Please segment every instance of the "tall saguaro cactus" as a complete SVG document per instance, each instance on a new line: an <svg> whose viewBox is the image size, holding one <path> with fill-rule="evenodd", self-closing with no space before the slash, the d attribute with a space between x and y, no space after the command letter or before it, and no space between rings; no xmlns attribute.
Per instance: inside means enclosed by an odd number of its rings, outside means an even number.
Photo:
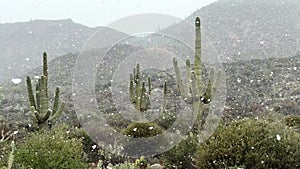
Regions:
<svg viewBox="0 0 300 169"><path fill-rule="evenodd" d="M37 83L36 86L36 91L34 96L31 80L31 79L28 75L26 79L27 84L28 94L30 106L30 112L31 112L33 116L33 120L36 124L38 128L39 129L44 128L48 128L51 121L56 119L56 118L60 117L64 108L64 103L63 101L59 108L59 87L56 87L53 105L52 110L49 105L50 101L50 100L48 96L48 70L47 59L47 55L45 52L43 55L43 75L39 78Z"/></svg>
<svg viewBox="0 0 300 169"><path fill-rule="evenodd" d="M212 97L216 89L221 77L221 73L220 70L215 78L215 74L214 69L211 69L209 76L210 76L206 88L202 79L203 73L203 68L201 48L201 22L198 16L195 21L195 29L196 33L195 44L195 54L194 63L192 69L190 60L186 60L186 66L187 84L188 90L185 89L183 82L181 73L177 61L174 57L173 61L173 65L175 70L179 91L182 98L187 104L192 104L194 108L198 107L199 109L197 115L197 119L193 129L197 132L201 129L203 122L204 124L203 104L207 104L210 103Z"/></svg>

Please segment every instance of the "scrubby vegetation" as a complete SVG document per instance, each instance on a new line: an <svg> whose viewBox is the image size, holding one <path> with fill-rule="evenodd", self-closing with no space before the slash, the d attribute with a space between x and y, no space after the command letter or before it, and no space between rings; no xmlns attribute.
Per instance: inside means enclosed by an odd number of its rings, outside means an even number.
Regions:
<svg viewBox="0 0 300 169"><path fill-rule="evenodd" d="M197 164L199 168L224 168L236 166L244 166L251 169L279 168L285 169L298 168L300 167L300 163L299 159L300 155L300 137L299 133L280 122L272 122L264 120L250 119L244 119L231 122L227 125L221 125L215 133L211 137L211 138L201 145L198 150L196 157Z"/></svg>
<svg viewBox="0 0 300 169"><path fill-rule="evenodd" d="M285 117L285 121L286 125L294 129L299 132L300 132L300 115L292 115Z"/></svg>
<svg viewBox="0 0 300 169"><path fill-rule="evenodd" d="M162 157L163 155L164 166L167 168L177 168L175 167L182 168L186 168L191 169L196 168L194 154L196 153L198 146L198 140L196 136L192 135L182 141L177 145L169 151L163 154Z"/></svg>
<svg viewBox="0 0 300 169"><path fill-rule="evenodd" d="M63 168L67 169L82 168L88 168L88 164L84 156L82 141L74 136L74 134L70 130L65 127L58 127L53 130L49 131L43 130L29 135L25 138L23 142L18 144L15 154L15 164L21 165L27 168L29 167L37 169L54 168Z"/></svg>
<svg viewBox="0 0 300 169"><path fill-rule="evenodd" d="M135 123L130 124L124 131L123 133L128 136L130 137L137 138L153 137L158 135L162 133L163 132L161 128L157 124L153 123L139 123L133 122Z"/></svg>

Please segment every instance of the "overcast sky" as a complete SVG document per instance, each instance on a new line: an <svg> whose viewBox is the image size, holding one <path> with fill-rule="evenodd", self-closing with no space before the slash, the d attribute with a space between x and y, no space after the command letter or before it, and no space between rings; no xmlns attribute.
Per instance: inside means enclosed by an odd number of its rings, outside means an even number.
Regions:
<svg viewBox="0 0 300 169"><path fill-rule="evenodd" d="M16 22L23 21L21 22L38 19L49 19L53 20L70 18L75 22L83 24L91 27L100 26L105 26L121 18L137 14L148 13L159 13L174 16L183 19L198 9L218 0L0 0L0 23Z"/></svg>

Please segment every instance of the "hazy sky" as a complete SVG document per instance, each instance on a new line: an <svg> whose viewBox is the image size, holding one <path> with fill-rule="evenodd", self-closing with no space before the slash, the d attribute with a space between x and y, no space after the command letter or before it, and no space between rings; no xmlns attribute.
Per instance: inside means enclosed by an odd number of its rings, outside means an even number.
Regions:
<svg viewBox="0 0 300 169"><path fill-rule="evenodd" d="M124 17L144 13L158 13L170 15L183 19L191 14L192 12L217 0L0 0L0 23L27 21L37 19L63 19L70 18L75 22L93 27L98 26L104 26Z"/></svg>

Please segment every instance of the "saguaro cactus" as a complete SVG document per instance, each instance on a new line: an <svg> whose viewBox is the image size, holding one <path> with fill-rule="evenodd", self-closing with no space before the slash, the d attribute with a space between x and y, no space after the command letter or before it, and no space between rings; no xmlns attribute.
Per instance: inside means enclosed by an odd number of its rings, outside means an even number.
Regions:
<svg viewBox="0 0 300 169"><path fill-rule="evenodd" d="M141 82L142 80L142 75L140 70L140 66L137 62L137 64L136 68L133 69L133 74L130 74L130 90L129 88L130 98L131 102L135 105L135 109L138 111L143 112L149 109L150 107L150 101L151 83L151 79L152 78L148 77L148 89L147 91L145 82Z"/></svg>
<svg viewBox="0 0 300 169"><path fill-rule="evenodd" d="M142 81L142 76L141 69L139 64L138 62L136 68L133 69L133 73L130 74L130 82L129 91L131 103L132 103L135 105L135 109L138 111L142 112L146 111L151 108L151 101L150 97L152 89L151 81L151 77L148 76L147 79L147 85L146 87L146 82ZM165 97L167 93L167 85L165 81L164 86L164 95L163 110L165 107L165 102L166 98Z"/></svg>
<svg viewBox="0 0 300 169"><path fill-rule="evenodd" d="M28 94L30 106L30 112L31 112L33 116L33 120L37 125L38 129L44 128L46 127L48 128L51 121L61 116L61 115L65 105L63 101L60 107L59 106L59 87L56 87L53 105L52 110L49 106L50 100L48 96L48 70L47 59L47 55L45 52L43 55L43 75L39 78L37 83L36 86L36 90L35 95L34 97L32 86L31 79L28 75L26 79L27 84Z"/></svg>
<svg viewBox="0 0 300 169"><path fill-rule="evenodd" d="M185 89L180 71L177 60L174 57L173 61L173 65L175 70L179 91L182 98L186 103L194 105L192 108L199 107L199 109L196 122L194 126L194 130L197 131L199 130L204 122L203 108L203 104L207 104L210 103L212 97L217 86L221 76L221 72L219 71L215 79L215 72L213 68L211 70L209 75L210 77L208 81L207 86L205 87L202 79L203 73L203 65L201 57L202 57L201 48L201 24L200 19L198 16L195 21L196 32L195 45L195 55L193 69L192 68L190 60L186 60L186 66L187 84L188 90ZM205 90L204 92L204 88L206 88Z"/></svg>

